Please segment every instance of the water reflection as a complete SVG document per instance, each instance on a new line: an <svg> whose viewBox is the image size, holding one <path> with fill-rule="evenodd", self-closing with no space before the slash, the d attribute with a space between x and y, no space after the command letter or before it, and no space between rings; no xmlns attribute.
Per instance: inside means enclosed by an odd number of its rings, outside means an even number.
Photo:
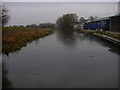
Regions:
<svg viewBox="0 0 120 90"><path fill-rule="evenodd" d="M118 60L120 59L119 55L120 55L120 50L119 46L113 44L109 42L107 42L107 41L93 35L80 33L78 32L69 31L69 32L65 30L59 30L58 33L58 41L59 39L62 43L63 41L63 44L67 46L68 48L68 46L72 47L76 47L75 46L77 43L77 39L81 40L80 41L80 42L84 42L86 40L90 41L90 43L94 43L94 42L99 44L107 48L108 48L109 51L114 53L119 54L118 56ZM118 66L119 66L118 69L119 71L120 69L120 65L119 67L120 64L119 64L120 62L119 60L118 62ZM120 83L119 84L118 82L119 89L120 87ZM120 72L119 74L118 72L119 77L120 77ZM90 60L91 62L92 64L92 60ZM120 82L120 78L119 79L119 81Z"/></svg>
<svg viewBox="0 0 120 90"><path fill-rule="evenodd" d="M2 87L2 47L1 40L1 36L0 38L0 90ZM1 33L0 32L0 34L1 34Z"/></svg>
<svg viewBox="0 0 120 90"><path fill-rule="evenodd" d="M107 41L102 39L102 38L97 37L93 35L85 34L83 34L83 36L86 40L90 40L91 43L94 42L99 44L107 48L108 48L109 51L120 55L120 49L118 45L115 45Z"/></svg>
<svg viewBox="0 0 120 90"><path fill-rule="evenodd" d="M57 33L57 39L61 42L67 47L73 48L71 47L76 47L77 43L80 42L89 41L91 43L99 43L97 44L105 47L108 48L109 51L120 55L120 50L119 46L115 45L100 38L93 35L80 33L79 32L75 32L72 30L68 28L64 28L66 29L58 30Z"/></svg>
<svg viewBox="0 0 120 90"><path fill-rule="evenodd" d="M57 33L57 37L59 41L63 43L66 47L71 47L71 48L75 46L76 44L76 38L72 29L68 28L63 28L65 29L58 30Z"/></svg>
<svg viewBox="0 0 120 90"><path fill-rule="evenodd" d="M70 32L60 30L55 33L43 39L40 39L31 43L27 45L27 47L23 49L16 54L17 55L10 54L8 60L7 56L4 56L5 61L9 61L9 67L8 64L4 63L3 68L4 73L3 74L6 81L4 85L7 85L4 87L10 87L14 86L16 88L22 87L23 88L44 88L44 87L48 88L52 87L53 88L57 88L61 87L66 88L87 88L85 87L92 88L102 88L100 87L107 88L114 88L118 87L118 81L117 83L118 77L118 73L117 68L118 68L117 64L118 64L116 56L118 55L118 53L116 47L100 39L93 36L81 33L74 32L70 30ZM9 72L9 77L8 74L8 70ZM111 53L111 51L113 52L115 53ZM11 79L12 83L10 81ZM64 48L62 47L65 46ZM75 48L72 47L77 47ZM111 50L110 52L108 51ZM7 79L9 78L10 80Z"/></svg>
<svg viewBox="0 0 120 90"><path fill-rule="evenodd" d="M12 83L8 78L8 70L7 70L5 61L3 59L2 66L2 89L13 88Z"/></svg>

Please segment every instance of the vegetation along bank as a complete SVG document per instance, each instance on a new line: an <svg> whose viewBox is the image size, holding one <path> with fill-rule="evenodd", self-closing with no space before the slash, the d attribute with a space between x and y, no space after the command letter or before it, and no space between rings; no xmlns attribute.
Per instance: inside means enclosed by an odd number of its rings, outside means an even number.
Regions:
<svg viewBox="0 0 120 90"><path fill-rule="evenodd" d="M42 37L52 34L52 30L51 29L47 29L46 27L46 29L36 28L19 27L4 27L2 33L2 52L5 54L7 54L11 52L14 52L21 49L22 47L27 45L27 43Z"/></svg>
<svg viewBox="0 0 120 90"><path fill-rule="evenodd" d="M113 33L100 31L88 30L80 30L81 33L91 34L102 38L115 44L116 44L120 45L120 33Z"/></svg>

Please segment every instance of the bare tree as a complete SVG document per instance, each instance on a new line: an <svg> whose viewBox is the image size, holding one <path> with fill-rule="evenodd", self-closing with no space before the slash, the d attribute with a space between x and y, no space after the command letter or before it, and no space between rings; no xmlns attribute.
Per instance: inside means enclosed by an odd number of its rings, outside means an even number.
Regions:
<svg viewBox="0 0 120 90"><path fill-rule="evenodd" d="M85 21L86 21L84 17L81 17L79 20L80 25L81 24L85 23Z"/></svg>
<svg viewBox="0 0 120 90"><path fill-rule="evenodd" d="M100 18L101 17L95 16L94 15L94 20L99 20Z"/></svg>
<svg viewBox="0 0 120 90"><path fill-rule="evenodd" d="M4 27L4 25L8 23L10 17L9 17L7 8L5 6L1 6L0 13L0 19L2 22L2 27Z"/></svg>
<svg viewBox="0 0 120 90"><path fill-rule="evenodd" d="M89 19L91 22L94 21L94 17L92 16L90 16Z"/></svg>
<svg viewBox="0 0 120 90"><path fill-rule="evenodd" d="M98 20L100 18L97 16L90 16L89 19L91 22L95 20Z"/></svg>
<svg viewBox="0 0 120 90"><path fill-rule="evenodd" d="M82 16L79 20L79 22L78 29L82 29L83 25L86 21L87 20L83 17Z"/></svg>

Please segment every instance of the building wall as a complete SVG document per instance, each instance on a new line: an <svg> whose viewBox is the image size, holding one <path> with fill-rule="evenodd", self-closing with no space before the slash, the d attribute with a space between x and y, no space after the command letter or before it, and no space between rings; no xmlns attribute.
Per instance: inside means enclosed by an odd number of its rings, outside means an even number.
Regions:
<svg viewBox="0 0 120 90"><path fill-rule="evenodd" d="M112 16L114 17L110 17L110 30L114 32L120 32L120 16Z"/></svg>

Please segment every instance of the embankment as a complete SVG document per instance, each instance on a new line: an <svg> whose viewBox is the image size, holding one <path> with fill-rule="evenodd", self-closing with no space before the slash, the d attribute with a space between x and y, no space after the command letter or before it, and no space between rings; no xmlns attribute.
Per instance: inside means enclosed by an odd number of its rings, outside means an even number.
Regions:
<svg viewBox="0 0 120 90"><path fill-rule="evenodd" d="M82 30L79 32L84 33L94 35L103 39L114 44L118 46L120 45L120 34L118 33L112 33L99 31L87 30Z"/></svg>

